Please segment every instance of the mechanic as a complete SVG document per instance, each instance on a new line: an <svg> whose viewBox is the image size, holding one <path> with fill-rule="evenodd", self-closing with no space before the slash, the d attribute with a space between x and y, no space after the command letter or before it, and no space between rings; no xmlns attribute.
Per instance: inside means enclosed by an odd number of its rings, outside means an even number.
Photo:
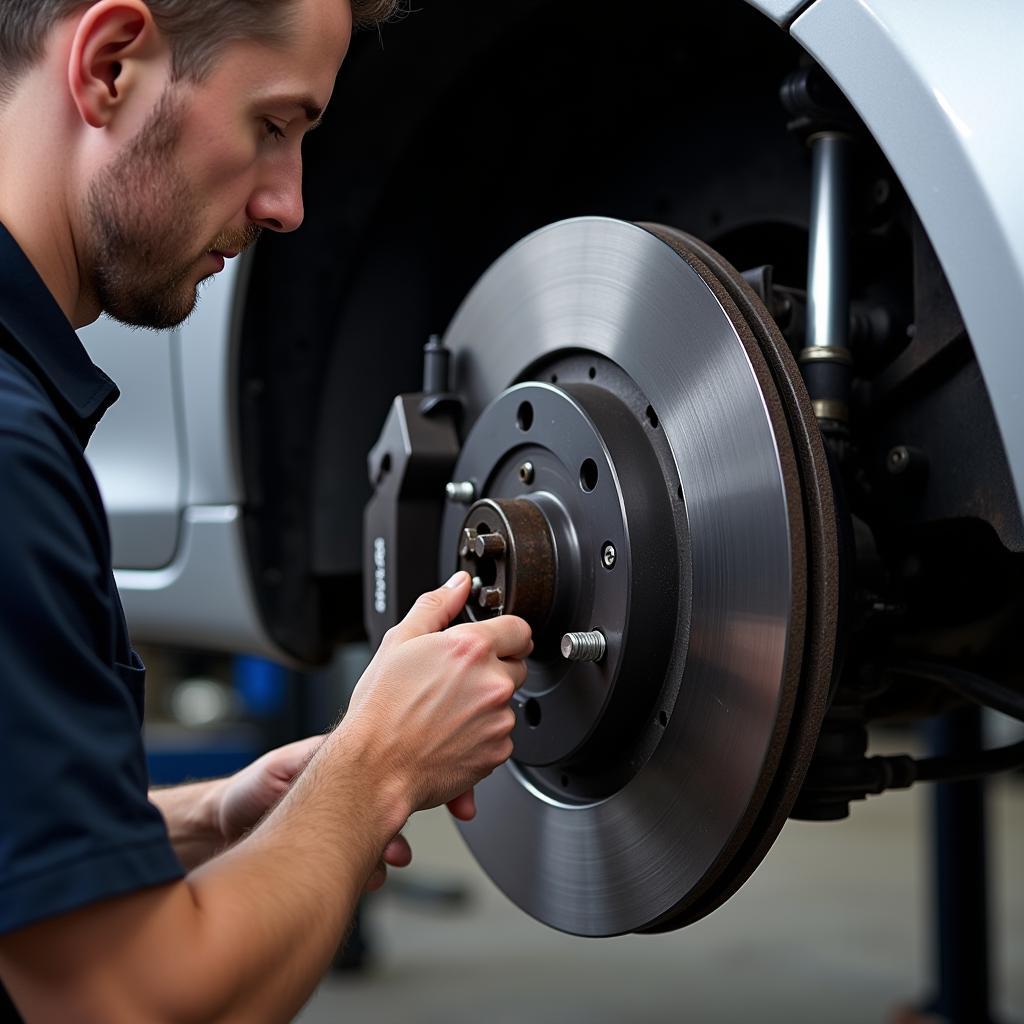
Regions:
<svg viewBox="0 0 1024 1024"><path fill-rule="evenodd" d="M446 803L462 819L474 815L472 787L511 755L513 690L524 681L532 642L528 625L514 616L447 628L469 595L465 572L423 597L387 638L357 687L344 721L332 733L272 752L233 778L149 793L141 735L144 667L131 648L113 577L105 514L83 448L118 389L89 359L74 331L105 312L130 325L165 330L185 320L197 301L197 285L254 242L262 229L291 232L302 222L301 145L328 103L355 24L376 22L391 12L393 0L0 0L0 657L0 981L0 1021L286 1021L309 997L341 940L361 893L412 856L399 832L413 811Z"/></svg>

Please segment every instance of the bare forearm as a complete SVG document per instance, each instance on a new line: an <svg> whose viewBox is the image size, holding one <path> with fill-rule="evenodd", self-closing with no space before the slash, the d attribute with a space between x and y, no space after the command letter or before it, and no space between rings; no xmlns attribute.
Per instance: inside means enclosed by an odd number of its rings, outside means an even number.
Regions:
<svg viewBox="0 0 1024 1024"><path fill-rule="evenodd" d="M9 957L0 943L0 972L28 1020L66 1019L67 1006L75 1006L80 1021L247 1022L289 1022L311 993L337 947L363 889L390 837L400 829L408 810L398 794L387 795L388 781L375 766L345 755L330 741L277 807L251 835L189 875L185 882L139 893L105 905L101 924L90 907L53 926L27 930ZM22 974L19 964L34 964L32 974Z"/></svg>
<svg viewBox="0 0 1024 1024"><path fill-rule="evenodd" d="M163 814L170 839L175 851L186 870L191 870L204 863L223 849L226 844L217 818L218 794L225 781L218 779L165 788L150 789L149 798Z"/></svg>
<svg viewBox="0 0 1024 1024"><path fill-rule="evenodd" d="M188 882L206 930L205 942L210 948L230 950L231 963L217 965L235 978L228 1018L249 1021L288 1021L299 1010L325 971L342 938L369 877L380 860L384 846L404 823L404 818L374 806L354 783L343 798L337 779L324 778L337 768L326 759L311 766L267 821L245 841L192 874Z"/></svg>

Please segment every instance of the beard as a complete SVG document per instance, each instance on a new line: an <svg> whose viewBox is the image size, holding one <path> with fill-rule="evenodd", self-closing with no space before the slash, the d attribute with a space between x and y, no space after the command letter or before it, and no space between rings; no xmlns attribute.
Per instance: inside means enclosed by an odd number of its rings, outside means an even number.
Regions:
<svg viewBox="0 0 1024 1024"><path fill-rule="evenodd" d="M262 230L254 224L240 230L224 230L206 246L198 246L206 206L181 169L176 156L185 118L185 103L172 87L167 90L140 131L109 166L98 172L89 188L86 205L89 239L85 266L89 268L92 287L105 313L128 326L164 330L177 327L191 315L198 301L198 262L210 251L242 251L254 245Z"/></svg>

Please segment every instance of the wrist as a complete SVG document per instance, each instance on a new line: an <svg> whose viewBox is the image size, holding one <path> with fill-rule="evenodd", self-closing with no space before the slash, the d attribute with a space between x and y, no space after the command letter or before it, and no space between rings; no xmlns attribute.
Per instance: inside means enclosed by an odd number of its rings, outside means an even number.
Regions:
<svg viewBox="0 0 1024 1024"><path fill-rule="evenodd" d="M336 767L340 777L348 782L357 782L362 795L364 811L369 819L367 823L383 846L401 831L416 808L411 781L382 751L371 730L365 730L360 722L346 718L333 732L326 743L324 752Z"/></svg>

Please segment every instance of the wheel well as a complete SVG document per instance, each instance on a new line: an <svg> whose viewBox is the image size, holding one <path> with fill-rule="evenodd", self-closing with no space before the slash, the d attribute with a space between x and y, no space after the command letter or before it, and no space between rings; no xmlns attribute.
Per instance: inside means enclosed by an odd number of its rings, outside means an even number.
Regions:
<svg viewBox="0 0 1024 1024"><path fill-rule="evenodd" d="M240 369L240 428L249 546L262 613L276 642L302 660L321 661L347 632L359 629L362 507L369 496L365 460L394 394L419 387L420 351L430 332L442 331L479 274L512 243L547 222L590 213L680 225L744 264L773 262L785 279L803 280L808 167L800 143L786 132L786 115L777 98L779 82L799 62L801 51L783 31L739 0L664 5L647 11L643 23L623 24L621 6L607 2L522 3L495 11L464 0L425 0L421 9L383 36L356 39L322 129L307 144L306 225L294 235L266 237L257 252L245 308Z"/></svg>

